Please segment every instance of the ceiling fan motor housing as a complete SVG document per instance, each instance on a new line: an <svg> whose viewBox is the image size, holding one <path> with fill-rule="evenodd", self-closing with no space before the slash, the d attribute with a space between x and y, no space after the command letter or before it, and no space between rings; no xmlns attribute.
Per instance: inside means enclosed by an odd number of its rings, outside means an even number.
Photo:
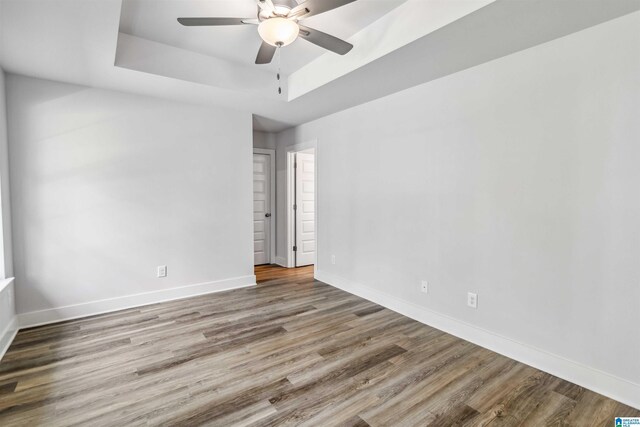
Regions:
<svg viewBox="0 0 640 427"><path fill-rule="evenodd" d="M298 2L295 0L272 0L274 5L277 7L275 8L281 7L286 8L290 10L297 6L298 6Z"/></svg>
<svg viewBox="0 0 640 427"><path fill-rule="evenodd" d="M279 16L286 16L290 10L297 6L299 4L294 0L271 0L275 7L275 14ZM273 14L270 14L269 11L259 8L258 12L258 19L261 21L268 18L273 17Z"/></svg>

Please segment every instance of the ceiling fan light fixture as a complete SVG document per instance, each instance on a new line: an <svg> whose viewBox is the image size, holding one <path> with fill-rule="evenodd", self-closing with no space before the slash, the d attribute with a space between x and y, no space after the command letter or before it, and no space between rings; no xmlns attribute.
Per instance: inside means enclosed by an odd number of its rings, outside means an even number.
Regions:
<svg viewBox="0 0 640 427"><path fill-rule="evenodd" d="M299 33L299 25L294 21L280 17L276 17L263 20L258 27L258 31L261 38L267 43L273 46L286 46L295 41Z"/></svg>

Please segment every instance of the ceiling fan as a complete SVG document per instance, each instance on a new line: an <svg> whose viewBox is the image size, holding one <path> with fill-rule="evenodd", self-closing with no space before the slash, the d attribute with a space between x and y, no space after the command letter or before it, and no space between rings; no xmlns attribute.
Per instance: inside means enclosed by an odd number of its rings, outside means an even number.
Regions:
<svg viewBox="0 0 640 427"><path fill-rule="evenodd" d="M255 64L267 64L271 62L278 48L291 44L299 36L308 41L321 47L341 55L346 55L354 46L338 38L306 26L301 25L299 21L328 11L350 3L357 0L256 0L258 5L257 18L198 17L178 18L178 22L185 26L217 26L240 25L257 25L259 34L263 41L256 58Z"/></svg>

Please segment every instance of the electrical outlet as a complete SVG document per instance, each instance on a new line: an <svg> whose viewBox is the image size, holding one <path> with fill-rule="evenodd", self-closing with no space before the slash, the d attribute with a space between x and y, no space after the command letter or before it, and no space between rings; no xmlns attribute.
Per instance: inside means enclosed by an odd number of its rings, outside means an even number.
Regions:
<svg viewBox="0 0 640 427"><path fill-rule="evenodd" d="M167 277L167 266L165 265L163 266L158 266L157 269L157 276L158 278Z"/></svg>
<svg viewBox="0 0 640 427"><path fill-rule="evenodd" d="M467 301L467 305L472 308L476 309L477 308L478 298L477 294L475 293L468 292Z"/></svg>
<svg viewBox="0 0 640 427"><path fill-rule="evenodd" d="M336 264L336 257L335 255L331 255L331 264L334 265Z"/></svg>
<svg viewBox="0 0 640 427"><path fill-rule="evenodd" d="M424 293L428 293L428 282L424 280L422 281L421 282L421 291Z"/></svg>

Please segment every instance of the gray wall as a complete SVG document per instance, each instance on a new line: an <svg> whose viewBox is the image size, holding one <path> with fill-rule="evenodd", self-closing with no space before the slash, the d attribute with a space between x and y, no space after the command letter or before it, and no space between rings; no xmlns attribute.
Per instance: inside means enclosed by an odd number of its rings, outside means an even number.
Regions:
<svg viewBox="0 0 640 427"><path fill-rule="evenodd" d="M251 114L184 104L11 75L7 85L17 310L21 313L241 277L253 277L252 256L252 143ZM156 278L157 265L168 265L168 278Z"/></svg>
<svg viewBox="0 0 640 427"><path fill-rule="evenodd" d="M278 135L278 150L295 143L318 139L318 270L491 332L640 385L640 346L637 341L640 318L640 190L640 83L640 13L636 13L583 31L295 128ZM467 291L479 293L478 310L466 307ZM429 280L430 292L427 296L419 291L420 280ZM335 253L336 265L329 263Z"/></svg>

